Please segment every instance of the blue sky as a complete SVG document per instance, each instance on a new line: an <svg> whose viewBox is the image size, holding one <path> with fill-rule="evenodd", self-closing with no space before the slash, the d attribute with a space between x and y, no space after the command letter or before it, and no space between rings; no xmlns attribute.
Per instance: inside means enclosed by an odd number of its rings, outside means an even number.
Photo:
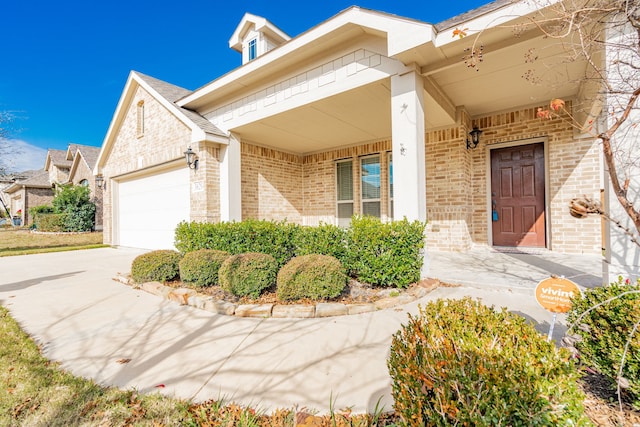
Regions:
<svg viewBox="0 0 640 427"><path fill-rule="evenodd" d="M484 4L489 0L428 1L328 0L318 2L256 1L237 0L226 2L210 0L111 0L102 2L59 0L16 0L3 2L0 12L3 18L0 33L3 46L0 70L0 111L11 111L16 117L11 142L23 153L12 162L16 170L43 168L47 148L65 149L70 142L100 147L130 70L135 70L189 89L195 89L241 65L241 55L228 47L228 40L246 11L264 17L293 37L326 20L352 5L378 10L432 23L436 23Z"/></svg>

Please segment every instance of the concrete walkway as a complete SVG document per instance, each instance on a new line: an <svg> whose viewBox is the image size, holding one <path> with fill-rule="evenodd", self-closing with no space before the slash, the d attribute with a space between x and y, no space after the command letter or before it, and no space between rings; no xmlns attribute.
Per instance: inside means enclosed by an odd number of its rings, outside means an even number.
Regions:
<svg viewBox="0 0 640 427"><path fill-rule="evenodd" d="M426 297L404 307L350 316L316 319L253 319L222 316L173 303L113 281L115 272L129 272L131 260L141 252L133 250L104 248L91 250L0 258L0 304L7 307L23 328L41 344L46 357L57 361L74 374L95 379L99 383L149 392L157 391L170 395L198 400L223 398L267 410L297 405L328 412L332 398L334 408L352 406L356 413L374 409L379 399L388 411L392 407L391 384L386 365L392 336L407 319L407 313L417 313L419 304L438 298L460 298L464 296L479 298L486 304L506 307L531 319L543 333L547 332L551 315L539 307L533 298L525 292L513 292L492 283L501 271L520 277L527 271L526 263L515 272L506 264L499 266L486 258L484 264L495 267L489 287L438 288ZM433 272L448 272L447 280L467 267L469 256L459 262L452 258L435 255L431 259ZM472 271L470 275L479 286L482 275ZM564 331L562 326L556 328L555 338L559 338ZM122 359L132 359L127 363L118 363Z"/></svg>

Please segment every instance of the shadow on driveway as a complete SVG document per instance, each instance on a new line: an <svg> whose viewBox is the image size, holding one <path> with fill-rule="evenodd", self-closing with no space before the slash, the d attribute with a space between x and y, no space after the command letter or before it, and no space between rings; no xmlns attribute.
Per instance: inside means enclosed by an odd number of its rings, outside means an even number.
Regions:
<svg viewBox="0 0 640 427"><path fill-rule="evenodd" d="M59 279L73 276L85 272L83 271L77 271L56 275L44 276L32 279L12 283L4 284L0 285L0 292L10 292L14 291L23 290L29 287L40 284L40 283Z"/></svg>

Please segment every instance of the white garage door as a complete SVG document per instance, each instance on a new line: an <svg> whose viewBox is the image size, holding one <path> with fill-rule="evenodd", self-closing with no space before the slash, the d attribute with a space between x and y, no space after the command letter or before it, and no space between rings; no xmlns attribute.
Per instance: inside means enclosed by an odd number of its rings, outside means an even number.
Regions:
<svg viewBox="0 0 640 427"><path fill-rule="evenodd" d="M114 240L121 246L151 249L173 249L175 228L180 221L189 220L190 202L189 169L184 166L179 169L160 172L153 175L128 181L123 181L118 184L117 223L117 236Z"/></svg>

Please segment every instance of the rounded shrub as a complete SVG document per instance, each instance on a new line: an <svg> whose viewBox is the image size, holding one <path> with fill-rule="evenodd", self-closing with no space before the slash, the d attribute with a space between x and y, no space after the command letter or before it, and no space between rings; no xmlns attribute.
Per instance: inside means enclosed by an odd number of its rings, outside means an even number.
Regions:
<svg viewBox="0 0 640 427"><path fill-rule="evenodd" d="M267 254L250 252L231 256L224 261L221 266L218 275L220 287L236 296L249 296L255 298L259 297L262 292L275 284L278 268L278 264L276 260L273 256Z"/></svg>
<svg viewBox="0 0 640 427"><path fill-rule="evenodd" d="M210 286L218 284L218 272L223 261L232 255L227 252L216 250L202 249L195 251L186 253L183 257L179 264L180 278L183 282L191 283L200 286Z"/></svg>
<svg viewBox="0 0 640 427"><path fill-rule="evenodd" d="M140 283L155 281L163 282L173 280L179 277L179 263L181 259L181 255L177 251L169 250L157 250L140 255L133 260L131 270L131 275L135 282Z"/></svg>
<svg viewBox="0 0 640 427"><path fill-rule="evenodd" d="M621 276L618 281L606 286L588 289L582 295L575 298L568 316L568 324L576 324L572 332L580 337L575 346L579 352L582 363L592 367L615 382L619 381L621 388L630 392L635 406L640 408L640 328L634 331L634 327L640 322L640 279L635 284L629 280L624 281ZM622 372L619 379L620 367L624 357Z"/></svg>
<svg viewBox="0 0 640 427"><path fill-rule="evenodd" d="M452 425L497 426L524 426L589 425L582 404L584 397L577 385L578 373L568 351L557 348L522 318L503 309L498 311L467 298L462 300L437 300L421 308L418 316L409 316L409 322L393 336L388 366L393 381L392 390L396 412L407 425L447 426Z"/></svg>
<svg viewBox="0 0 640 427"><path fill-rule="evenodd" d="M337 297L345 287L348 278L340 261L332 256L313 254L292 258L277 274L277 299L282 300L293 300L303 298L321 299Z"/></svg>

